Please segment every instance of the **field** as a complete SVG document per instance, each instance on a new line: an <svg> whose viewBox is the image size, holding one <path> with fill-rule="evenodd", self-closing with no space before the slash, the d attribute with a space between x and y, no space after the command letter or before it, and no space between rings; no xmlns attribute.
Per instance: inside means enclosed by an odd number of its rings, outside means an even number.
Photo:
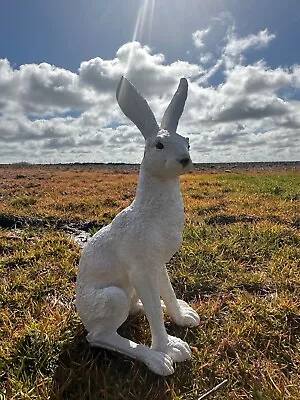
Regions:
<svg viewBox="0 0 300 400"><path fill-rule="evenodd" d="M153 375L143 364L102 349L90 349L85 339L85 332L74 306L76 275L81 246L73 239L83 232L93 233L100 227L110 222L113 217L133 200L138 176L135 170L98 169L79 165L55 166L0 166L0 399L108 399L158 399L195 400L227 378L227 384L210 396L212 399L299 400L300 376L300 269L299 223L300 177L299 168L294 168L240 171L236 169L227 171L208 169L183 176L181 180L186 213L186 221L183 245L168 265L172 282L178 297L188 301L201 315L200 327L189 329L176 327L166 316L165 321L168 332L181 337L193 347L193 361L178 364L174 375L164 378ZM150 332L145 316L133 316L119 329L123 335L139 342L150 344Z"/></svg>

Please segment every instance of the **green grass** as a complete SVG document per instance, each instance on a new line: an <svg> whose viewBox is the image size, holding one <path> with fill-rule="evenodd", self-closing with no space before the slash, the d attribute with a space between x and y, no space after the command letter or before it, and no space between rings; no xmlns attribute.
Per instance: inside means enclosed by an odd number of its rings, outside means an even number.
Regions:
<svg viewBox="0 0 300 400"><path fill-rule="evenodd" d="M263 180L261 175L234 174L218 177L218 181L228 185L229 190L232 190L232 184L234 185L236 191L261 194L264 196L275 196L281 199L290 200L299 200L300 196L299 181L298 175L285 173L287 174L280 174L264 175Z"/></svg>
<svg viewBox="0 0 300 400"><path fill-rule="evenodd" d="M132 199L137 178L136 174L121 175L81 171L37 170L33 168L18 173L12 169L6 172L5 187L1 189L4 201L0 204L0 216L15 220L30 217L20 230L10 228L0 229L0 399L164 399L189 400L196 399L223 380L228 379L227 385L210 397L211 399L299 400L300 375L300 305L299 198L300 176L296 173L191 174L181 178L186 211L186 222L183 245L167 266L177 295L190 303L200 314L201 322L199 327L191 329L176 327L166 316L166 326L169 333L180 336L193 347L192 361L178 364L174 375L166 378L159 377L152 373L142 364L115 353L100 349L91 349L86 342L84 329L74 307L76 272L81 249L61 230L57 230L52 222L62 220L66 223L93 221L100 226L107 222ZM142 343L150 344L150 331L145 317L135 316L129 318L119 331L124 335ZM34 218L48 222L34 227Z"/></svg>

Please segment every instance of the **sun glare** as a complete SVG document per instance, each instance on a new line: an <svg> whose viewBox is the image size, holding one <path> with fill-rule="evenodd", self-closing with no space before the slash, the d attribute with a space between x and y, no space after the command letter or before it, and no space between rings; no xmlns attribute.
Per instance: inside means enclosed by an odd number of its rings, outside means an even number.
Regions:
<svg viewBox="0 0 300 400"><path fill-rule="evenodd" d="M139 8L133 33L132 42L138 41L142 42L142 38L146 38L146 41L150 42L151 38L155 5L156 0L143 0ZM133 53L133 46L129 55L127 64L126 69L126 74L130 70Z"/></svg>

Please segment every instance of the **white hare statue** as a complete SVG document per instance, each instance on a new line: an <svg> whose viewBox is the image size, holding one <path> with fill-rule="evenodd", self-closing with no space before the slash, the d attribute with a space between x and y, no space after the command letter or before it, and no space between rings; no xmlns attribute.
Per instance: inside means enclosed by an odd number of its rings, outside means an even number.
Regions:
<svg viewBox="0 0 300 400"><path fill-rule="evenodd" d="M175 94L163 117L160 129L148 104L144 98L126 78L122 77L117 90L116 96L120 107L126 116L138 127L145 139L145 151L141 166L136 196L132 204L118 214L110 224L102 228L92 237L83 250L79 265L76 289L76 307L85 327L88 332L87 339L91 346L101 347L119 352L143 362L155 373L161 375L168 375L174 373L173 362L180 362L191 358L191 352L188 344L179 338L168 335L164 325L163 308L176 324L184 326L195 326L199 324L199 316L186 302L177 299L171 285L165 265L179 248L181 244L184 224L184 210L180 187L179 175L187 172L193 167L189 154L189 141L175 132L183 110L187 95L188 83L183 77ZM144 311L149 322L152 336L151 348L134 342L119 335L116 330L124 323L130 312Z"/></svg>

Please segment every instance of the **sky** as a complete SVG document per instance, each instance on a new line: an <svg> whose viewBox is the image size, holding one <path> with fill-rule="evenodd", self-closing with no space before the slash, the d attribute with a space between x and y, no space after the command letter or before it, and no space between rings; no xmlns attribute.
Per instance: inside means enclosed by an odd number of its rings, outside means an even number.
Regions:
<svg viewBox="0 0 300 400"><path fill-rule="evenodd" d="M191 156L196 163L271 161L298 161L300 157L300 0L96 0L1 0L0 20L0 163L27 162L31 163L108 162L140 163L144 149L144 139L137 129L122 113L116 101L115 92L121 76L125 75L147 100L159 124L182 76L189 81L189 94L177 132L190 138Z"/></svg>

